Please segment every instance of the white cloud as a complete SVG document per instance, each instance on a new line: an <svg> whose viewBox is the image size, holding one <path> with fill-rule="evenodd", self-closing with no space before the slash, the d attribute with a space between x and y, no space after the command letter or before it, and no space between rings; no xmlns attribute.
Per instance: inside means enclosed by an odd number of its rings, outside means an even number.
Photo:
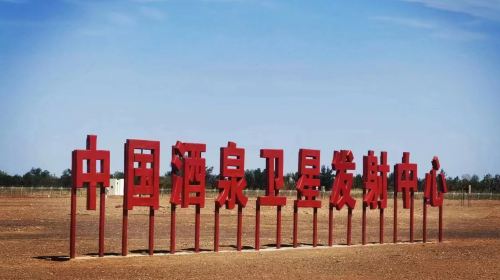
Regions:
<svg viewBox="0 0 500 280"><path fill-rule="evenodd" d="M427 7L446 11L451 12L460 13L479 18L496 21L500 21L500 0L402 0L406 2L418 3Z"/></svg>
<svg viewBox="0 0 500 280"><path fill-rule="evenodd" d="M135 25L136 24L136 20L132 17L128 15L122 13L116 12L112 12L108 14L108 18L110 22L116 25L129 26Z"/></svg>
<svg viewBox="0 0 500 280"><path fill-rule="evenodd" d="M415 28L427 29L431 29L436 28L434 24L428 21L418 19L404 18L397 17L383 16L372 17L375 20L405 26Z"/></svg>
<svg viewBox="0 0 500 280"><path fill-rule="evenodd" d="M270 0L198 0L201 2L217 4L252 4L264 7L269 7L267 8L275 7L276 3L274 1Z"/></svg>
<svg viewBox="0 0 500 280"><path fill-rule="evenodd" d="M152 20L161 21L165 19L166 18L166 14L161 10L156 8L146 7L141 7L140 10L141 14L147 18Z"/></svg>
<svg viewBox="0 0 500 280"><path fill-rule="evenodd" d="M109 28L102 28L104 27L96 28L86 27L84 28L78 29L76 32L79 34L86 36L93 37L98 37L107 36L113 33L112 32Z"/></svg>
<svg viewBox="0 0 500 280"><path fill-rule="evenodd" d="M435 30L435 31L432 35L439 38L460 41L476 41L485 39L488 37L484 34L479 32L469 31L461 29L453 28L447 28L445 29L441 29Z"/></svg>
<svg viewBox="0 0 500 280"><path fill-rule="evenodd" d="M227 3L240 3L247 2L249 1L243 0L202 0L202 2L210 2Z"/></svg>
<svg viewBox="0 0 500 280"><path fill-rule="evenodd" d="M0 2L6 3L17 4L23 4L29 2L26 0L0 0Z"/></svg>
<svg viewBox="0 0 500 280"><path fill-rule="evenodd" d="M131 2L140 3L159 3L166 2L169 0L131 0Z"/></svg>
<svg viewBox="0 0 500 280"><path fill-rule="evenodd" d="M418 29L422 29L428 31L431 36L435 37L449 40L462 41L473 41L486 39L488 37L484 34L479 32L466 30L460 27L453 26L427 20L422 19L397 17L387 16L378 16L371 19L384 23L402 26L410 28Z"/></svg>

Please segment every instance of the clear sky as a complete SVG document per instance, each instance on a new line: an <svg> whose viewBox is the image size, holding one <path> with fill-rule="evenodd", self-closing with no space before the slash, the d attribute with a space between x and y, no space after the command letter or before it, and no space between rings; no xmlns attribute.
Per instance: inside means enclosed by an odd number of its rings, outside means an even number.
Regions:
<svg viewBox="0 0 500 280"><path fill-rule="evenodd" d="M207 164L218 169L219 148L231 140L246 148L246 168L265 168L265 161L259 158L259 148L283 148L285 152L285 171L297 171L298 148L321 149L321 164L330 165L334 149L353 149L358 173L362 172L362 156L370 149L388 151L390 165L400 162L403 151L411 151L411 161L419 164L419 178L431 168L432 156L439 155L442 167L451 175L500 173L500 0L327 1L219 0L52 1L32 0L0 0L0 170L22 174L32 167L41 167L60 175L63 169L69 168L72 149L84 148L86 134L98 134L98 148L111 150L111 171L123 170L123 144L127 138L160 140L162 145L161 172L169 171L170 147L176 140L207 143Z"/></svg>

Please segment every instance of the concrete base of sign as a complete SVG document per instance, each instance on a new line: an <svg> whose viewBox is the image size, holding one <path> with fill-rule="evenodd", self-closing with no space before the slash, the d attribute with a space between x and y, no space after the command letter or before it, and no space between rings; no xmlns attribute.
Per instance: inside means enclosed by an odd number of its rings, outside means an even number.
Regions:
<svg viewBox="0 0 500 280"><path fill-rule="evenodd" d="M278 249L274 247L262 248L258 251L254 249L244 249L240 251L232 250L221 250L217 252L211 251L203 251L196 253L193 251L177 251L176 254L171 254L167 251L157 252L159 253L154 253L154 256L168 256L173 257L181 255L206 254L235 253L256 253L275 252L292 250L321 250L339 248L367 247L372 246L388 246L411 245L415 246L416 245L423 244L425 243L413 242L400 242L396 243L386 243L382 244L378 243L367 243L366 245L358 244L347 246L349 245L335 245L331 246L321 245L314 247L311 245L301 245L295 248L293 246L287 247L282 247ZM122 256L118 254L108 255L103 256L105 257L100 257L96 254L94 255L80 256L71 260L97 260L105 258L107 259L114 258L122 258L145 257L151 257L151 255L148 255L146 251L144 254L135 253L131 253L125 256ZM441 242L436 241L432 241L424 244L437 244ZM451 241L444 241L440 243L446 243Z"/></svg>

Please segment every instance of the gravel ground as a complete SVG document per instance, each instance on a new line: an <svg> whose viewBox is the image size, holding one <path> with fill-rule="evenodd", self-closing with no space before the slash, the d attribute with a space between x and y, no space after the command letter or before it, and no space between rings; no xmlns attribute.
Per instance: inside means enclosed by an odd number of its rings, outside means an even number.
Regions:
<svg viewBox="0 0 500 280"><path fill-rule="evenodd" d="M361 246L361 210L359 201L353 217L353 246L345 246L347 209L335 213L335 244L339 245L332 248L307 248L312 241L312 210L301 209L299 216L299 240L303 249L290 249L292 241L293 198L289 198L287 206L283 208L282 250L268 250L254 251L255 199L251 199L244 210L243 235L244 252L236 252L236 210L221 209L221 224L220 249L226 252L213 253L213 203L207 203L207 207L202 209L201 226L201 254L192 253L194 242L194 209L177 209L177 249L184 254L169 255L170 210L167 197L162 197L160 205L164 206L156 214L155 256L113 257L121 252L121 198L111 197L107 199L106 253L109 257L101 259L90 257L67 261L69 237L69 198L14 198L0 197L0 279L105 279L128 278L144 279L155 278L184 279L360 279L436 279L440 278L473 279L500 279L500 201L472 201L471 207L460 206L460 201L446 201L444 207L445 243L437 243L437 209L428 208L428 238L431 243L421 244L422 232L421 203L417 200L415 212L415 244L403 243L409 239L408 229L409 211L399 209L400 244L392 244ZM98 211L84 211L85 201L83 197L78 199L77 234L77 255L81 257L97 254ZM145 254L147 247L148 209L138 208L129 213L129 252L133 255ZM263 207L261 211L261 248L273 248L275 240L275 208ZM325 199L318 215L318 229L319 245L326 245L328 226L328 203ZM378 210L368 212L368 242L378 242ZM386 211L385 228L385 243L392 242L392 209L390 204Z"/></svg>

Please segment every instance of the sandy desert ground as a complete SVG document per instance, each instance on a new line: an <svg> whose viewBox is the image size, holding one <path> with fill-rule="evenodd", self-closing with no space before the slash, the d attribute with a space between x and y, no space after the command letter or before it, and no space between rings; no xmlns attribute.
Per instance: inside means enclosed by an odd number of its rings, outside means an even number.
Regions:
<svg viewBox="0 0 500 280"><path fill-rule="evenodd" d="M202 253L192 253L194 242L194 209L179 209L177 219L177 248L182 254L169 255L170 211L168 196L163 196L160 201L161 207L156 216L155 257L146 256L148 212L145 208L137 208L129 213L129 251L133 257L117 257L121 250L122 201L120 197L109 197L107 201L106 248L107 257L101 259L94 257L98 250L98 211L85 211L85 197L79 197L77 243L77 255L84 258L68 261L69 249L70 198L10 197L0 197L0 279L142 279L155 278L182 279L413 279L500 279L500 201L472 201L471 207L462 206L459 200L447 200L444 207L445 242L437 244L437 209L429 207L428 230L429 243L422 244L422 215L421 202L416 200L415 221L415 244L407 244L409 212L403 209L399 210L400 244L392 244L392 205L386 210L385 229L385 244L361 245L361 210L359 201L353 217L353 246L345 246L345 238L347 209L335 213L335 243L341 246L327 247L328 217L327 200L324 200L318 216L319 248L309 248L312 238L312 210L299 210L299 241L303 243L299 249L290 248L292 241L293 198L289 198L287 206L283 210L283 248L279 250L268 250L254 251L255 199L251 199L244 211L243 238L244 252L236 252L236 209L232 211L221 209L221 234L220 249L226 252L213 253L213 227L214 219L212 198L207 198L207 207L201 211L201 241ZM263 207L261 221L261 244L263 248L273 248L275 240L275 208ZM368 242L378 243L378 211L368 211Z"/></svg>

